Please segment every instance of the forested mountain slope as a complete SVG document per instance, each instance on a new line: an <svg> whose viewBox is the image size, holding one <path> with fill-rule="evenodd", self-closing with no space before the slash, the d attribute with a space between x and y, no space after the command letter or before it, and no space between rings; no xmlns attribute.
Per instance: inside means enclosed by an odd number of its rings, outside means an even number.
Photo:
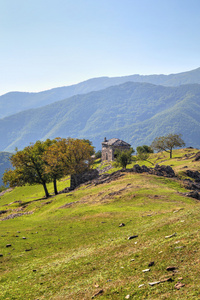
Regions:
<svg viewBox="0 0 200 300"><path fill-rule="evenodd" d="M7 169L11 168L11 164L9 160L9 158L11 155L11 153L7 152L0 152L0 186L3 185L2 178L3 174L5 170L6 169Z"/></svg>
<svg viewBox="0 0 200 300"><path fill-rule="evenodd" d="M13 92L8 93L4 95L0 96L0 118L6 117L6 116L14 114L18 112L32 108L36 108L44 106L57 101L62 100L75 95L80 94L84 94L88 93L92 91L96 91L107 88L107 87L121 84L129 81L134 82L143 82L150 83L158 85L171 86L177 86L187 84L200 83L200 68L194 70L180 73L176 74L164 75L134 75L118 77L106 77L94 78L74 85L56 88L50 90L44 91L37 93Z"/></svg>
<svg viewBox="0 0 200 300"><path fill-rule="evenodd" d="M58 137L64 137L87 138L91 140L98 150L101 146L101 142L105 136L108 138L116 137L121 138L130 143L135 147L145 143L149 144L156 136L163 135L171 132L182 133L187 146L200 147L200 85L196 84L177 87L170 87L158 86L146 83L135 83L129 82L124 84L107 88L103 90L82 95L77 95L67 99L36 109L27 110L0 120L1 151L12 151L17 147L20 149L32 142L37 140Z"/></svg>

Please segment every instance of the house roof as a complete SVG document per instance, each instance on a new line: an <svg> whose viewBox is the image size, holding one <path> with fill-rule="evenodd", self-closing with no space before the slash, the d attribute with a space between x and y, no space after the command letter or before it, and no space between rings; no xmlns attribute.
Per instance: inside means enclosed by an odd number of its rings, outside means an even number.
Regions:
<svg viewBox="0 0 200 300"><path fill-rule="evenodd" d="M102 145L115 146L129 146L131 145L122 140L116 138L112 138L112 139L107 140L103 142L102 141Z"/></svg>

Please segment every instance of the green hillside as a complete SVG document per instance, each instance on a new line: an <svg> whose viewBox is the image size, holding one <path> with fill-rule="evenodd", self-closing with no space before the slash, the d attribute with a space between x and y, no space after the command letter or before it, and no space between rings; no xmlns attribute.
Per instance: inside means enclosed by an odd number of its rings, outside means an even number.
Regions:
<svg viewBox="0 0 200 300"><path fill-rule="evenodd" d="M0 120L1 150L8 151L12 151L17 147L21 149L30 143L40 139L44 140L48 138L61 137L89 138L93 143L97 150L101 148L101 142L105 136L109 138L115 137L120 138L130 143L134 147L144 143L149 144L157 136L169 133L182 133L187 146L200 147L200 85L196 84L177 87L168 87L160 86L144 83L136 83L128 82L121 85L111 87L97 92L93 92L83 95L78 95L46 106L38 109L34 109L19 113Z"/></svg>
<svg viewBox="0 0 200 300"><path fill-rule="evenodd" d="M110 182L97 185L84 185L69 193L53 196L47 200L43 198L43 191L41 186L29 186L16 188L0 196L0 220L1 224L0 251L0 299L67 299L71 300L84 299L170 299L199 299L200 289L199 266L199 253L200 247L199 224L200 202L183 194L187 191L179 179L162 177L147 174L125 173L121 177ZM170 160L165 153L153 154L151 158L154 162L172 165L176 173L184 172L187 168L200 171L199 161L194 162L195 149L174 150L174 158ZM70 184L68 178L59 182L59 191ZM52 193L54 186L49 185Z"/></svg>
<svg viewBox="0 0 200 300"><path fill-rule="evenodd" d="M52 103L61 100L68 98L75 95L88 93L92 91L96 91L104 89L111 86L114 86L128 82L138 82L149 83L157 85L172 86L179 86L185 84L192 84L196 83L200 84L200 68L186 72L176 74L164 75L134 75L118 77L107 77L93 78L80 83L74 85L56 88L50 90L44 91L38 93L16 92L11 92L4 95L0 96L0 118L2 118L19 112L28 109L41 107Z"/></svg>

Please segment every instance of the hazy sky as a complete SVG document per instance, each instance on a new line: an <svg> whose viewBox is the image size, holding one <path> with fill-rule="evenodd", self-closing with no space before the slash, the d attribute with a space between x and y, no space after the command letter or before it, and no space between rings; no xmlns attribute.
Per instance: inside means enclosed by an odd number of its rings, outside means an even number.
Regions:
<svg viewBox="0 0 200 300"><path fill-rule="evenodd" d="M162 74L176 73L190 70L200 67L200 0L0 0L0 70L0 94L12 91L39 91L80 82L93 77L110 76L119 76L137 74Z"/></svg>

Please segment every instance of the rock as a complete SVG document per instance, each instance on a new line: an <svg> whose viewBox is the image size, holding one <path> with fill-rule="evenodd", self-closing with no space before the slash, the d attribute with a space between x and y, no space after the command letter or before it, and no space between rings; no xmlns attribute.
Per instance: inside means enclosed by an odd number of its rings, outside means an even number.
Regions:
<svg viewBox="0 0 200 300"><path fill-rule="evenodd" d="M22 239L26 239L26 237L22 237Z"/></svg>
<svg viewBox="0 0 200 300"><path fill-rule="evenodd" d="M176 236L176 233L172 234L168 236L165 236L165 238L170 238Z"/></svg>
<svg viewBox="0 0 200 300"><path fill-rule="evenodd" d="M11 244L7 244L6 247L11 247Z"/></svg>
<svg viewBox="0 0 200 300"><path fill-rule="evenodd" d="M150 169L149 173L155 175L159 176L170 177L170 178L175 177L175 175L174 171L170 166L166 166L162 165L163 166L157 165L156 165L154 169Z"/></svg>
<svg viewBox="0 0 200 300"><path fill-rule="evenodd" d="M131 259L130 261L135 261L135 259Z"/></svg>
<svg viewBox="0 0 200 300"><path fill-rule="evenodd" d="M146 273L144 272L149 272L150 270L151 269L146 269L141 271L143 272Z"/></svg>
<svg viewBox="0 0 200 300"><path fill-rule="evenodd" d="M92 296L92 299L99 295L103 294L104 290L103 292L103 289L100 290Z"/></svg>
<svg viewBox="0 0 200 300"><path fill-rule="evenodd" d="M126 224L122 223L118 226L120 227L124 227L125 225Z"/></svg>
<svg viewBox="0 0 200 300"><path fill-rule="evenodd" d="M145 285L143 284L141 284L137 287L140 288Z"/></svg>
<svg viewBox="0 0 200 300"><path fill-rule="evenodd" d="M200 200L200 194L196 191L191 191L191 192L184 194L188 197L191 197L195 199Z"/></svg>
<svg viewBox="0 0 200 300"><path fill-rule="evenodd" d="M142 173L143 172L141 167L137 164L135 164L132 169L132 171L138 173Z"/></svg>
<svg viewBox="0 0 200 300"><path fill-rule="evenodd" d="M155 264L153 260L152 262L149 263L148 266L149 267L153 266Z"/></svg>
<svg viewBox="0 0 200 300"><path fill-rule="evenodd" d="M147 283L151 286L153 286L158 284L162 282L160 281L156 281L154 282Z"/></svg>
<svg viewBox="0 0 200 300"><path fill-rule="evenodd" d="M180 288L185 286L186 285L180 282L178 282L175 284L175 288L179 290Z"/></svg>
<svg viewBox="0 0 200 300"><path fill-rule="evenodd" d="M173 271L177 269L177 267L171 266L170 266L165 269L168 271Z"/></svg>
<svg viewBox="0 0 200 300"><path fill-rule="evenodd" d="M194 181L197 181L197 183L200 179L200 173L197 171L187 170L185 171L187 176L192 178L196 180Z"/></svg>
<svg viewBox="0 0 200 300"><path fill-rule="evenodd" d="M159 281L162 283L165 282L172 282L173 280L170 276L169 278L165 278Z"/></svg>
<svg viewBox="0 0 200 300"><path fill-rule="evenodd" d="M138 235L135 235L128 237L128 240L130 240L138 237Z"/></svg>
<svg viewBox="0 0 200 300"><path fill-rule="evenodd" d="M130 295L128 295L124 298L126 299L130 299Z"/></svg>
<svg viewBox="0 0 200 300"><path fill-rule="evenodd" d="M199 161L200 159L200 151L198 152L197 152L194 158L194 161Z"/></svg>

